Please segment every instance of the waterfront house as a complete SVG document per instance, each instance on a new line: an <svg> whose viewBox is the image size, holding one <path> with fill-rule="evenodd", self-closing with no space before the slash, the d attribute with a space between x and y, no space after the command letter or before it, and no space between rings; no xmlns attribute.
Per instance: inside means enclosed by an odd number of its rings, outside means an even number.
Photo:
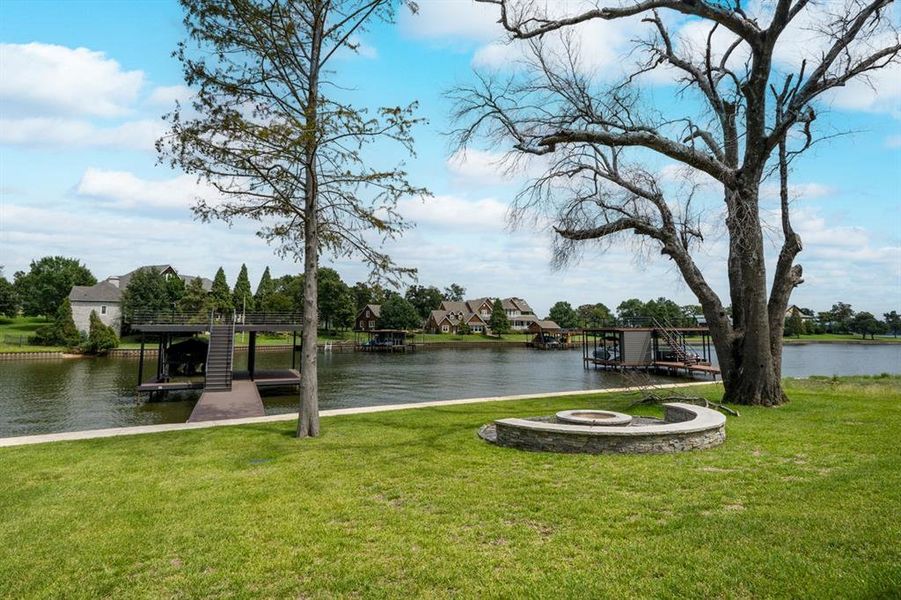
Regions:
<svg viewBox="0 0 901 600"><path fill-rule="evenodd" d="M122 325L122 295L133 275L144 269L157 269L165 278L174 277L180 277L187 286L196 276L181 275L170 265L150 265L140 267L124 275L112 276L92 286L74 286L68 297L71 303L73 319L79 331L88 332L90 315L94 310L104 324L112 327L119 333ZM213 283L209 278L200 277L204 290L210 291Z"/></svg>
<svg viewBox="0 0 901 600"><path fill-rule="evenodd" d="M470 300L460 301L443 301L438 309L432 310L423 328L430 333L456 333L462 324L466 323L474 333L491 333L489 324L493 309L494 299L487 297ZM528 331L530 325L537 320L530 306L525 300L515 297L511 297L501 300L502 307L510 322L511 330L515 332L523 332Z"/></svg>
<svg viewBox="0 0 901 600"><path fill-rule="evenodd" d="M357 315L354 322L354 330L359 331L371 331L378 328L378 320L380 317L380 305L374 304L367 304Z"/></svg>

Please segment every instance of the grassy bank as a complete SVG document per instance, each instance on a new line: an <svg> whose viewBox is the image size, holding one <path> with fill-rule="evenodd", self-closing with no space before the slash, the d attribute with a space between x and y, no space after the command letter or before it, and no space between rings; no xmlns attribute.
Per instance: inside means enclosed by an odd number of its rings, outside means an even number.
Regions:
<svg viewBox="0 0 901 600"><path fill-rule="evenodd" d="M777 409L743 409L741 418L729 418L727 444L709 451L663 456L578 456L529 453L490 446L476 438L476 427L497 417L545 414L573 406L626 408L626 397L604 396L480 404L324 419L321 439L294 440L291 422L56 444L0 450L0 597L466 597L887 597L901 589L901 527L896 515L901 498L901 378L788 381L792 403ZM698 393L718 396L716 386L697 388Z"/></svg>

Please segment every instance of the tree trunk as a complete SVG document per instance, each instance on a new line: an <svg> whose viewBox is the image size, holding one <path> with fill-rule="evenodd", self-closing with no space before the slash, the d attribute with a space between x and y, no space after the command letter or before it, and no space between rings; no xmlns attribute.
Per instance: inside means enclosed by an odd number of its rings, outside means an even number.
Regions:
<svg viewBox="0 0 901 600"><path fill-rule="evenodd" d="M736 204L736 215L740 224L740 236L741 290L744 312L740 335L732 345L732 368L729 373L723 372L725 390L724 401L739 404L772 406L780 404L786 400L777 371L776 363L781 360L781 355L774 355L771 337L763 241L760 222L756 182L743 185L740 198Z"/></svg>
<svg viewBox="0 0 901 600"><path fill-rule="evenodd" d="M320 431L318 401L317 345L318 323L318 256L319 250L318 227L318 179L316 165L318 142L318 88L320 53L324 26L321 10L315 10L313 16L315 23L313 27L310 61L310 75L304 136L305 152L304 231L304 305L301 360L301 383L299 417L296 436L300 438L318 436Z"/></svg>

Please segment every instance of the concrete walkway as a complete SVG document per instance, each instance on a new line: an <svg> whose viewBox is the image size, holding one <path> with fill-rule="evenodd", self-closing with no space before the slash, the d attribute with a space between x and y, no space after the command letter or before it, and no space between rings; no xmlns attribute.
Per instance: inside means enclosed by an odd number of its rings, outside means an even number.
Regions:
<svg viewBox="0 0 901 600"><path fill-rule="evenodd" d="M277 415L183 423L164 424L91 430L0 438L0 448L53 442L83 440L144 434L209 428L214 427L297 420L298 416L297 412ZM703 385L713 385L719 383L712 381L695 382L636 387L567 391L569 392L546 392L531 394L474 398L451 400L337 409L320 411L320 417L330 417L346 415L362 414L489 402L523 400L541 398L562 398L585 395L630 392L657 389L673 389Z"/></svg>

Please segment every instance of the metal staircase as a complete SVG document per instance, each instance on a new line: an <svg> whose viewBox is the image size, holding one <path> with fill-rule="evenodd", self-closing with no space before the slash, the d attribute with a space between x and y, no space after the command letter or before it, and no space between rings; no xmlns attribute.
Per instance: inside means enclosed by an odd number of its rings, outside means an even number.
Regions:
<svg viewBox="0 0 901 600"><path fill-rule="evenodd" d="M234 349L235 325L233 315L227 315L229 317L217 319L211 315L210 324L210 334L205 372L205 383L204 390L209 391L230 391L232 387L233 359Z"/></svg>
<svg viewBox="0 0 901 600"><path fill-rule="evenodd" d="M671 324L665 321L662 323L654 317L653 322L655 327L678 360L687 366L700 363L700 354L680 338L675 329Z"/></svg>

